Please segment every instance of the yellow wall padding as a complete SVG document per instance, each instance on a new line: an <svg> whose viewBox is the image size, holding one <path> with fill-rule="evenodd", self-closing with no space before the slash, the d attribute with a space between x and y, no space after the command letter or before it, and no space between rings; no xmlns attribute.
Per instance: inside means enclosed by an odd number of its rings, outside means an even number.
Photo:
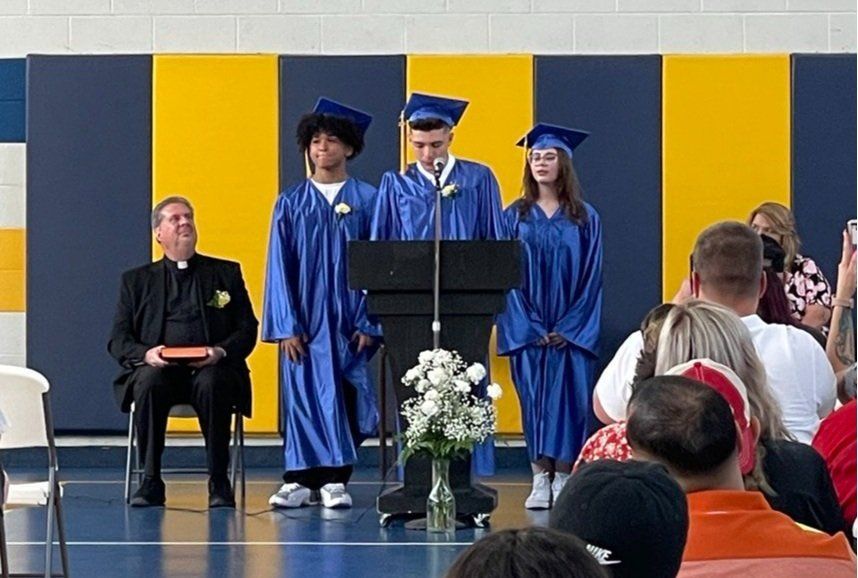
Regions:
<svg viewBox="0 0 858 578"><path fill-rule="evenodd" d="M664 299L670 299L688 274L689 258L696 236L709 225L722 220L746 220L749 213L759 203L769 200L790 205L790 66L789 55L741 56L665 56L663 60L663 282Z"/></svg>
<svg viewBox="0 0 858 578"><path fill-rule="evenodd" d="M531 128L533 120L533 58L529 55L488 56L476 55L461 56L409 55L407 61L407 90L409 94L414 91L443 95L469 100L470 104L454 134L453 152L456 156L485 163L491 167L499 181L505 206L516 199L520 194L524 157L522 150L514 146L515 142ZM519 405L510 377L508 360L492 354L492 378L504 387L504 395L498 403L499 414L498 431L502 433L521 433L521 426ZM490 347L495 352L494 338ZM414 159L409 149L409 160Z"/></svg>
<svg viewBox="0 0 858 578"><path fill-rule="evenodd" d="M25 229L11 228L7 229L0 229L0 312L24 312L26 297L25 271L26 233Z"/></svg>
<svg viewBox="0 0 858 578"><path fill-rule="evenodd" d="M276 55L222 56L189 56L155 55L153 69L153 203L174 194L188 197L194 205L199 237L198 252L240 262L257 318L261 317L264 274L270 214L278 191L278 60ZM277 356L275 345L259 343L249 359L253 389L253 419L246 423L247 432L276 432L278 419ZM196 430L193 420L175 420L170 425L172 431ZM155 245L152 252L157 259L161 254Z"/></svg>

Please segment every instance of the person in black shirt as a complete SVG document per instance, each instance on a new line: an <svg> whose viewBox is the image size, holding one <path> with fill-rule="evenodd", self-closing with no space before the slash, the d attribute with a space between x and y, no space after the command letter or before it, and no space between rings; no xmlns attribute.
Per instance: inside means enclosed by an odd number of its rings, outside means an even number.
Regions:
<svg viewBox="0 0 858 578"><path fill-rule="evenodd" d="M122 410L127 412L135 403L135 424L144 465L144 479L130 504L139 507L164 505L165 487L160 474L168 415L173 404L188 403L195 407L206 443L210 507L235 507L234 495L227 476L229 457L230 419L233 406L249 417L251 404L249 371L245 360L255 346L258 326L238 263L196 254L197 235L191 203L183 197L168 197L155 207L152 214L153 232L165 255L163 259L125 272L122 277L120 295L108 349L122 368L114 383L116 396ZM162 349L173 346L205 346L205 358L188 363L172 363L161 356Z"/></svg>

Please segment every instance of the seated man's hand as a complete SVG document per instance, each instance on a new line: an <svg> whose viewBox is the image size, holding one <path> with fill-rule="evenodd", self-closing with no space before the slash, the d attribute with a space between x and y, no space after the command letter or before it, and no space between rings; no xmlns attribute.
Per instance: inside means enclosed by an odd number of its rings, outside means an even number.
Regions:
<svg viewBox="0 0 858 578"><path fill-rule="evenodd" d="M161 351L166 347L163 345L158 345L148 350L145 354L144 361L147 365L158 368L162 368L171 364L161 357Z"/></svg>
<svg viewBox="0 0 858 578"><path fill-rule="evenodd" d="M374 338L372 336L359 332L355 332L351 340L357 344L356 351L359 355L364 349L372 346L374 342Z"/></svg>
<svg viewBox="0 0 858 578"><path fill-rule="evenodd" d="M304 345L307 341L307 335L303 335L280 340L280 347L287 359L297 364L301 364L301 360L306 354Z"/></svg>
<svg viewBox="0 0 858 578"><path fill-rule="evenodd" d="M218 363L222 359L225 357L226 353L221 347L206 347L206 358L187 364L190 366L196 368L201 368Z"/></svg>

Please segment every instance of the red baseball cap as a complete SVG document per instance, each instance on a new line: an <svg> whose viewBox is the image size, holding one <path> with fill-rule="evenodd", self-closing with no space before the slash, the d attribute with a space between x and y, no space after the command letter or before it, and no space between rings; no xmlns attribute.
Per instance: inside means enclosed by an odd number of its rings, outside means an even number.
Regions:
<svg viewBox="0 0 858 578"><path fill-rule="evenodd" d="M696 359L676 366L667 371L666 375L680 375L700 382L710 387L719 393L730 405L734 419L740 431L741 445L739 455L739 462L742 474L747 476L753 469L755 464L756 450L756 439L751 427L750 406L745 385L732 369L724 365L708 359Z"/></svg>

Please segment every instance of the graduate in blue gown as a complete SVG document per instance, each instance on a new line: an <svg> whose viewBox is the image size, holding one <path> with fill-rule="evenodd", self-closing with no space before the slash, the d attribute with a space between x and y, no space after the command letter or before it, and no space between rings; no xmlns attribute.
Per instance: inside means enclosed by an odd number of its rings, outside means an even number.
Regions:
<svg viewBox="0 0 858 578"><path fill-rule="evenodd" d="M389 171L383 175L377 195L371 230L371 240L433 240L435 235L436 164L440 161L443 166L439 176L439 182L442 188L442 236L444 240L496 240L508 238L497 180L489 167L476 162L455 157L450 150L453 137L453 129L460 121L468 105L467 101L413 92L402 113L408 127L408 140L418 161L408 165L403 173ZM494 474L494 438L489 439L475 447L473 457L474 472L478 475L485 476ZM485 382L481 388L484 395Z"/></svg>
<svg viewBox="0 0 858 578"><path fill-rule="evenodd" d="M510 357L513 379L520 400L526 441L534 475L532 491L525 504L528 509L546 509L560 492L586 438L588 414L597 356L602 298L602 235L599 215L582 197L581 189L572 163L572 152L588 133L539 123L518 145L529 148L522 198L506 209L505 213L512 237L521 240L523 252L522 288L508 293L506 310L497 320L499 354Z"/></svg>
<svg viewBox="0 0 858 578"><path fill-rule="evenodd" d="M312 169L312 176L280 193L275 206L269 241L261 339L279 344L284 430L285 473L283 486L268 501L276 507L297 507L314 502L316 489L325 507L351 507L351 498L345 488L357 458L356 449L364 437L372 435L378 423L375 390L367 363L374 350L379 328L367 318L364 293L347 288L347 241L368 238L375 188L348 175L345 164L363 149L363 136L371 119L367 114L321 98L313 113L303 116L297 130L297 140Z"/></svg>
<svg viewBox="0 0 858 578"><path fill-rule="evenodd" d="M468 105L467 101L414 93L406 104L404 115L408 125L408 138L418 162L409 164L403 173L389 171L383 175L378 192L371 232L372 240L434 240L435 189L435 163L439 161L444 164L439 178L442 189L442 231L444 240L486 240L506 238L501 199L497 181L490 168L479 163L455 157L450 150L453 137L452 129L457 125Z"/></svg>

